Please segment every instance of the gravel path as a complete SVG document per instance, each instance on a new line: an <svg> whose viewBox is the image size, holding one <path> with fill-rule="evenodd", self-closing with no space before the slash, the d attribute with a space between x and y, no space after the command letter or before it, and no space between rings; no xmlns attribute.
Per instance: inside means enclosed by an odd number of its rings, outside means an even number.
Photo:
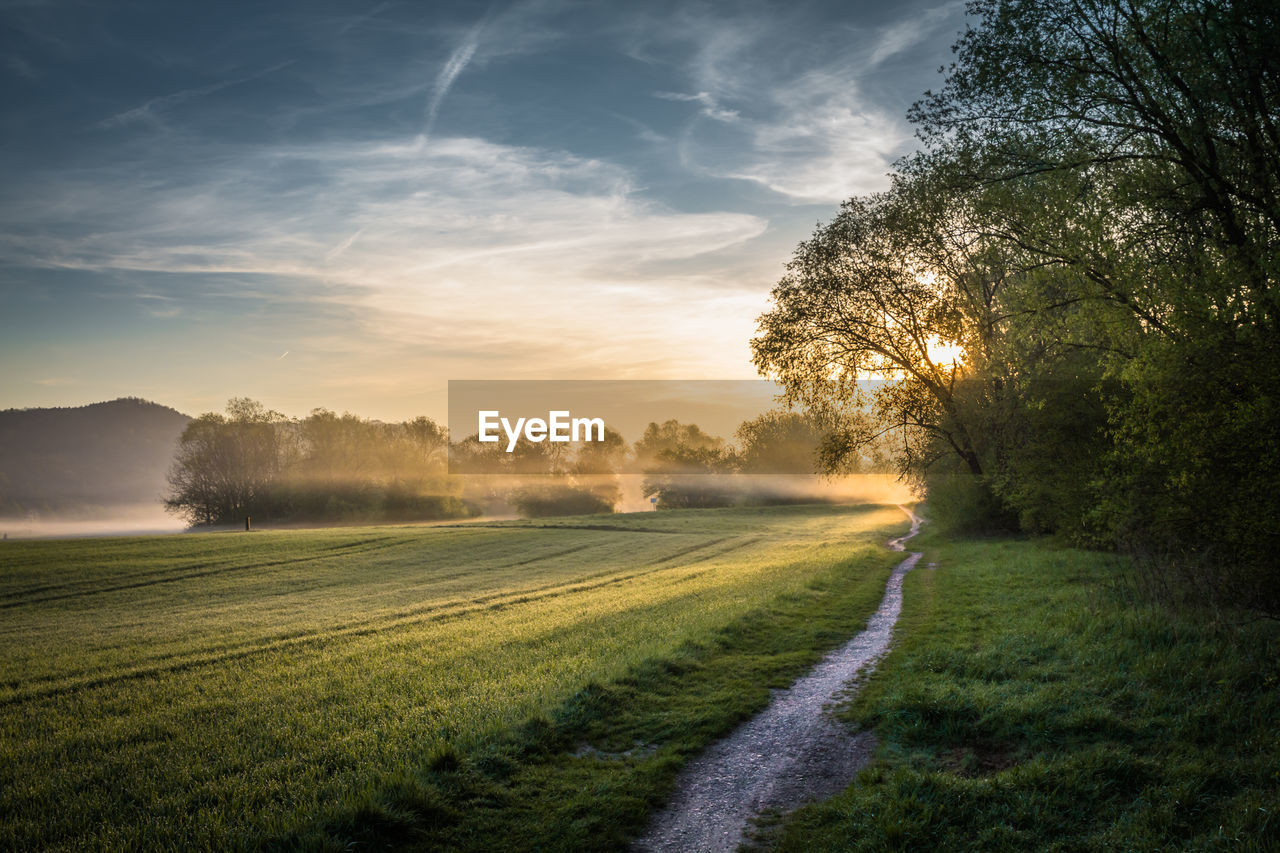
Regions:
<svg viewBox="0 0 1280 853"><path fill-rule="evenodd" d="M914 567L921 555L913 552L891 574L882 603L864 630L786 690L777 692L765 710L689 763L678 780L671 802L653 821L646 835L633 844L633 851L677 851L681 853L737 850L751 818L766 809L791 810L805 801L827 798L844 789L870 757L874 744L869 732L853 734L824 711L827 705L847 695L847 683L860 673L869 672L887 649L901 609L903 576ZM905 551L905 542L919 532L920 518L903 506L912 522L909 534L888 543L893 550Z"/></svg>

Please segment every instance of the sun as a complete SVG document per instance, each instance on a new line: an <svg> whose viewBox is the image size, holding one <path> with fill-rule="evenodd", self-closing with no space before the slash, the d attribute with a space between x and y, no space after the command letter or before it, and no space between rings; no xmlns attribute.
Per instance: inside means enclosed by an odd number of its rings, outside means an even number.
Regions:
<svg viewBox="0 0 1280 853"><path fill-rule="evenodd" d="M963 347L957 343L945 341L935 335L927 341L927 354L930 361L934 364L940 366L957 366L965 362L965 353Z"/></svg>

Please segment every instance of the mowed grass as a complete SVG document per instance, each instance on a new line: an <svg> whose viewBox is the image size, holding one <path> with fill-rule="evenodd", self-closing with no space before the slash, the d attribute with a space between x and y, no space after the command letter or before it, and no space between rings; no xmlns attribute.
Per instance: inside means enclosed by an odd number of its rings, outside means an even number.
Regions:
<svg viewBox="0 0 1280 853"><path fill-rule="evenodd" d="M948 541L927 532L912 544L926 555L904 584L904 609L893 650L849 710L850 718L874 729L881 743L877 761L843 795L805 808L764 832L761 847L788 851L991 850L1279 850L1280 835L1280 624L1242 614L1173 613L1135 595L1128 564L1116 557L1023 540Z"/></svg>
<svg viewBox="0 0 1280 853"><path fill-rule="evenodd" d="M460 773L472 756L495 756L495 744L530 742L529 725L558 718L614 683L644 703L639 684L652 683L678 708L681 664L759 634L770 672L791 674L866 619L895 560L882 543L906 525L895 507L792 507L678 512L447 527L389 527L95 540L5 542L0 559L0 847L39 849L224 849L340 843L344 831L369 833L369 811L421 769ZM734 690L702 685L726 701L693 741L645 747L656 768L640 786L666 786L683 755L767 697L767 684ZM472 805L489 816L468 830L468 804L453 804L449 823L471 844L486 842L474 832L500 831L506 818L484 802ZM837 603L842 611L791 642L768 625L782 616L811 623ZM601 722L585 712L584 732Z"/></svg>

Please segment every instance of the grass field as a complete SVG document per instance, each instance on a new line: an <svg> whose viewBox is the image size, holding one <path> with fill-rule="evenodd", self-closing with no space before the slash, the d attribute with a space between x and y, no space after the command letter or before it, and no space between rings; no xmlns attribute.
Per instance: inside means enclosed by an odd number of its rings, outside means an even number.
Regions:
<svg viewBox="0 0 1280 853"><path fill-rule="evenodd" d="M947 541L927 532L911 544L939 567L918 569L907 577L895 648L851 708L850 718L875 729L881 743L878 759L848 791L823 804L806 807L764 833L761 847L789 851L967 850L1278 850L1280 840L1280 624L1242 614L1176 613L1147 603L1133 592L1129 567L1117 557L1024 540Z"/></svg>
<svg viewBox="0 0 1280 853"><path fill-rule="evenodd" d="M205 849L342 846L350 839L399 838L428 846L483 847L502 831L512 849L535 845L551 817L532 804L567 785L577 794L549 799L562 809L560 832L617 843L664 794L682 758L767 701L769 685L781 686L854 631L874 608L894 559L882 542L906 526L894 507L794 507L773 509L685 511L556 521L2 543L0 565L0 847L34 849ZM572 753L570 740L585 737L595 745L642 740L644 748ZM607 807L618 809L605 834L578 819Z"/></svg>

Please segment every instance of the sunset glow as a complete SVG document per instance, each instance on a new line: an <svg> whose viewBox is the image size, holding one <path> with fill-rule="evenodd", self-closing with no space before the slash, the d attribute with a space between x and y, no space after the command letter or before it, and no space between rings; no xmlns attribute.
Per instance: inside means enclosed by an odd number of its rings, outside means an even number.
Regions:
<svg viewBox="0 0 1280 853"><path fill-rule="evenodd" d="M72 10L55 3L8 7L4 113L11 127L1 189L0 406L74 405L136 394L196 415L245 394L299 417L319 404L387 419L442 414L448 378L751 378L748 339L792 248L845 197L886 187L890 163L912 146L905 108L931 81L963 14L959 4L819 4L801 9L726 3L583 7L555 1L481 8L471 4L304 3L223 5L199 14L165 4Z"/></svg>

